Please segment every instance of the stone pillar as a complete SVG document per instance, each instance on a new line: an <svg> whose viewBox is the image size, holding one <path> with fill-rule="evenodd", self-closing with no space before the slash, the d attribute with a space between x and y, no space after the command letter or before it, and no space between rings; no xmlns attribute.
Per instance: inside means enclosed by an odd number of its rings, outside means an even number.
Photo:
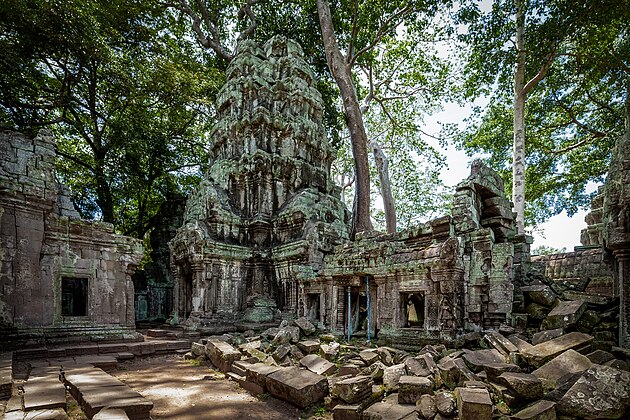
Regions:
<svg viewBox="0 0 630 420"><path fill-rule="evenodd" d="M624 250L619 250L614 252L617 268L617 290L620 301L619 328L619 344L621 347L630 348L630 249L626 249Z"/></svg>

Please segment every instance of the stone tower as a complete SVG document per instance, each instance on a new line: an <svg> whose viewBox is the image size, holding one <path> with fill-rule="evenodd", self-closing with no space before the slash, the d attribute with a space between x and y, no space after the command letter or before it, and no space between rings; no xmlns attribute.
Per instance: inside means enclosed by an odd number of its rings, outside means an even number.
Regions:
<svg viewBox="0 0 630 420"><path fill-rule="evenodd" d="M330 168L334 155L328 143L322 121L323 108L321 95L316 89L312 72L306 63L300 45L281 37L274 37L261 48L251 41L242 42L226 73L227 81L217 97L218 122L211 133L210 168L195 193L188 200L183 224L170 244L176 283L174 293L175 314L180 322L187 318L189 324L202 325L219 321L271 321L279 312L296 313L301 303L298 299L299 280L314 277L321 267L324 253L348 238L347 211L330 176Z"/></svg>

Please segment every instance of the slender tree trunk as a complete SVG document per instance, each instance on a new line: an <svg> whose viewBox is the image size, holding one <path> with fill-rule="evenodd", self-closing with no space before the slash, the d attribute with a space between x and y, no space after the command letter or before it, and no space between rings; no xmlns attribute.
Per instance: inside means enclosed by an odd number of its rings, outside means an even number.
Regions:
<svg viewBox="0 0 630 420"><path fill-rule="evenodd" d="M525 24L524 5L523 0L516 0L516 37L517 59L514 77L514 112L513 129L514 133L513 146L513 175L512 198L516 215L516 222L517 234L521 235L524 234L525 178L525 115L526 93L524 92L525 82L525 64L526 54L524 42Z"/></svg>
<svg viewBox="0 0 630 420"><path fill-rule="evenodd" d="M389 235L396 232L397 223L395 207L395 203L392 191L391 184L389 177L388 159L381 147L376 141L370 140L369 144L374 156L379 177L381 197L382 195L386 224L386 230Z"/></svg>
<svg viewBox="0 0 630 420"><path fill-rule="evenodd" d="M329 5L326 0L317 0L318 12L328 66L340 90L351 140L355 172L355 194L351 235L353 239L358 232L373 230L370 215L370 186L367 142L367 137L354 84L352 79L351 66L339 49L336 39Z"/></svg>
<svg viewBox="0 0 630 420"><path fill-rule="evenodd" d="M97 199L96 197L97 204L101 210L102 214L102 221L110 223L114 223L114 215L113 200L110 186L105 176L103 168L101 163L97 161L95 167L96 189Z"/></svg>

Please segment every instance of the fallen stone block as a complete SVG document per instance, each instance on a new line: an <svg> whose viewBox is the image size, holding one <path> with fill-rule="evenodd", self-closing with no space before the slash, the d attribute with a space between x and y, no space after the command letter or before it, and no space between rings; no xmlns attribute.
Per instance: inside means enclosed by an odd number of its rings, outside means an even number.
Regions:
<svg viewBox="0 0 630 420"><path fill-rule="evenodd" d="M571 349L578 350L587 348L593 340L593 337L587 334L576 332L572 332L559 337L537 345L528 350L523 351L522 354L531 365L538 367L550 360L556 357L567 350Z"/></svg>
<svg viewBox="0 0 630 420"><path fill-rule="evenodd" d="M124 410L119 408L104 408L95 415L91 420L125 420L129 419L129 418Z"/></svg>
<svg viewBox="0 0 630 420"><path fill-rule="evenodd" d="M484 370L489 380L496 378L505 372L520 372L521 370L519 366L514 364L506 363L490 363L483 366Z"/></svg>
<svg viewBox="0 0 630 420"><path fill-rule="evenodd" d="M416 404L422 395L428 394L432 394L433 390L433 382L429 379L425 377L407 376L401 376L398 383L398 400L399 404Z"/></svg>
<svg viewBox="0 0 630 420"><path fill-rule="evenodd" d="M359 357L369 365L370 365L379 360L379 356L375 351L371 350L364 350L360 352L359 353Z"/></svg>
<svg viewBox="0 0 630 420"><path fill-rule="evenodd" d="M408 373L415 376L424 377L431 375L431 372L428 367L425 359L420 357L408 357L404 362Z"/></svg>
<svg viewBox="0 0 630 420"><path fill-rule="evenodd" d="M339 367L338 374L338 375L342 376L346 375L350 375L354 376L359 374L361 369L356 364L348 363Z"/></svg>
<svg viewBox="0 0 630 420"><path fill-rule="evenodd" d="M291 367L278 370L268 375L266 380L267 388L272 395L290 402L301 408L304 408L323 399L328 393L328 383L325 377L314 373L306 369L301 369L297 367Z"/></svg>
<svg viewBox="0 0 630 420"><path fill-rule="evenodd" d="M65 388L63 384L59 379L59 368L49 376L31 377L23 386L24 391L23 400L25 411L48 409L54 409L58 408L65 409L66 405L66 399Z"/></svg>
<svg viewBox="0 0 630 420"><path fill-rule="evenodd" d="M245 367L246 371L246 377L247 381L254 383L261 387L266 388L266 380L267 376L281 369L281 368L276 366L272 366L262 363L256 363Z"/></svg>
<svg viewBox="0 0 630 420"><path fill-rule="evenodd" d="M404 364L397 364L385 368L383 374L383 384L387 391L393 391L398 389L399 380L402 376L406 375L406 368Z"/></svg>
<svg viewBox="0 0 630 420"><path fill-rule="evenodd" d="M559 402L557 408L558 413L567 416L591 418L622 418L630 406L630 373L609 367L594 364L591 368L587 369L577 381L565 394Z"/></svg>
<svg viewBox="0 0 630 420"><path fill-rule="evenodd" d="M235 348L226 342L217 340L209 340L206 345L206 355L212 364L224 372L228 372L231 370L231 366L234 361L240 360L242 354Z"/></svg>
<svg viewBox="0 0 630 420"><path fill-rule="evenodd" d="M321 357L315 354L309 354L300 359L299 363L310 371L316 374L321 375L330 375L336 372L336 366L332 363Z"/></svg>
<svg viewBox="0 0 630 420"><path fill-rule="evenodd" d="M435 396L435 401L436 407L439 413L444 416L450 417L454 414L455 410L456 402L454 397L452 393L447 391L438 391Z"/></svg>
<svg viewBox="0 0 630 420"><path fill-rule="evenodd" d="M20 419L29 420L67 420L68 416L64 409L60 408L54 409L44 409L28 411L23 413L23 417L19 417ZM7 415L4 420L8 420L11 418ZM18 413L17 411L12 413Z"/></svg>
<svg viewBox="0 0 630 420"><path fill-rule="evenodd" d="M532 344L537 345L558 337L564 334L563 328L558 328L556 329L546 330L535 333L532 337Z"/></svg>
<svg viewBox="0 0 630 420"><path fill-rule="evenodd" d="M490 395L487 389L471 388L466 388L458 387L455 391L455 395L457 402L457 406L460 419L491 420L493 407Z"/></svg>
<svg viewBox="0 0 630 420"><path fill-rule="evenodd" d="M583 372L593 366L593 363L585 356L573 350L568 350L551 360L531 373L540 379L545 389L553 389L557 387L557 381L566 375Z"/></svg>
<svg viewBox="0 0 630 420"><path fill-rule="evenodd" d="M362 407L358 404L337 404L332 411L333 420L360 420L361 418L360 412Z"/></svg>
<svg viewBox="0 0 630 420"><path fill-rule="evenodd" d="M488 349L486 350L480 350L472 351L465 353L462 357L466 364L472 372L476 373L481 372L486 364L499 363L506 363L506 358L500 352L495 349Z"/></svg>
<svg viewBox="0 0 630 420"><path fill-rule="evenodd" d="M528 299L533 302L544 306L549 307L553 306L556 300L556 296L553 292L548 286L542 285L533 285L529 286L525 286L521 287L521 290Z"/></svg>
<svg viewBox="0 0 630 420"><path fill-rule="evenodd" d="M200 356L205 356L206 354L206 346L200 343L193 342L191 345L191 351L193 355L197 357Z"/></svg>
<svg viewBox="0 0 630 420"><path fill-rule="evenodd" d="M104 408L119 408L124 410L130 420L141 420L150 419L150 412L153 407L153 403L145 398L140 394L126 387L110 387L99 389L94 388L88 392L82 393L82 407L86 415L91 418Z"/></svg>
<svg viewBox="0 0 630 420"><path fill-rule="evenodd" d="M615 358L611 353L601 350L596 350L592 352L586 355L586 356L592 363L597 364L603 364L610 361L615 359Z"/></svg>
<svg viewBox="0 0 630 420"><path fill-rule="evenodd" d="M505 337L501 334L496 332L489 332L484 336L484 340L503 355L505 359L509 358L510 353L517 352L518 350L516 346Z"/></svg>
<svg viewBox="0 0 630 420"><path fill-rule="evenodd" d="M307 354L317 353L319 350L320 344L318 341L312 340L305 340L297 343L297 347L302 351Z"/></svg>
<svg viewBox="0 0 630 420"><path fill-rule="evenodd" d="M295 325L301 330L304 335L308 336L313 334L316 332L316 328L308 319L304 317L301 317L295 320L294 321Z"/></svg>
<svg viewBox="0 0 630 420"><path fill-rule="evenodd" d="M415 405L407 405L409 404L402 405L397 403L397 394L395 393L390 395L382 401L374 404L364 410L361 414L361 420L397 420L417 418L417 410Z"/></svg>
<svg viewBox="0 0 630 420"><path fill-rule="evenodd" d="M127 344L121 343L118 343L114 344L99 344L98 347L98 353L100 354L113 353L128 352L128 348Z"/></svg>
<svg viewBox="0 0 630 420"><path fill-rule="evenodd" d="M544 321L544 326L548 329L564 328L564 329L574 326L587 308L587 303L578 299L577 301L562 301L549 313Z"/></svg>
<svg viewBox="0 0 630 420"><path fill-rule="evenodd" d="M333 360L337 358L339 354L340 348L340 344L334 341L327 344L321 344L319 352L326 360Z"/></svg>
<svg viewBox="0 0 630 420"><path fill-rule="evenodd" d="M347 403L352 404L356 403L370 396L372 392L373 381L370 376L358 376L336 381L331 388L331 394Z"/></svg>
<svg viewBox="0 0 630 420"><path fill-rule="evenodd" d="M509 372L505 372L497 378L497 382L505 386L516 394L521 399L529 401L541 398L543 395L543 386L541 381L536 376L527 373Z"/></svg>
<svg viewBox="0 0 630 420"><path fill-rule="evenodd" d="M0 366L0 400L9 399L12 394L13 374L12 367L10 363L2 363Z"/></svg>
<svg viewBox="0 0 630 420"><path fill-rule="evenodd" d="M434 396L429 394L422 394L419 400L416 401L416 405L417 409L424 419L433 419L438 413L437 407Z"/></svg>
<svg viewBox="0 0 630 420"><path fill-rule="evenodd" d="M545 400L540 400L512 416L512 419L519 420L555 420L557 419L555 407L557 405L553 402Z"/></svg>

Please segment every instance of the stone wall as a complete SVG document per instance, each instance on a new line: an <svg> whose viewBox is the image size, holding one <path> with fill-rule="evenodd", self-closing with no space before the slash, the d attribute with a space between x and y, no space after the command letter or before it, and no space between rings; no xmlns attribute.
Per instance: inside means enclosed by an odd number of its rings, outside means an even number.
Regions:
<svg viewBox="0 0 630 420"><path fill-rule="evenodd" d="M142 248L137 240L113 234L112 225L81 220L68 197L68 190L56 181L53 168L55 156L54 140L49 132L42 131L33 140L13 131L1 130L0 135L0 252L2 256L0 268L0 325L7 338L33 337L41 339L75 335L79 338L86 336L127 335L134 336L133 289L131 275L142 256Z"/></svg>

